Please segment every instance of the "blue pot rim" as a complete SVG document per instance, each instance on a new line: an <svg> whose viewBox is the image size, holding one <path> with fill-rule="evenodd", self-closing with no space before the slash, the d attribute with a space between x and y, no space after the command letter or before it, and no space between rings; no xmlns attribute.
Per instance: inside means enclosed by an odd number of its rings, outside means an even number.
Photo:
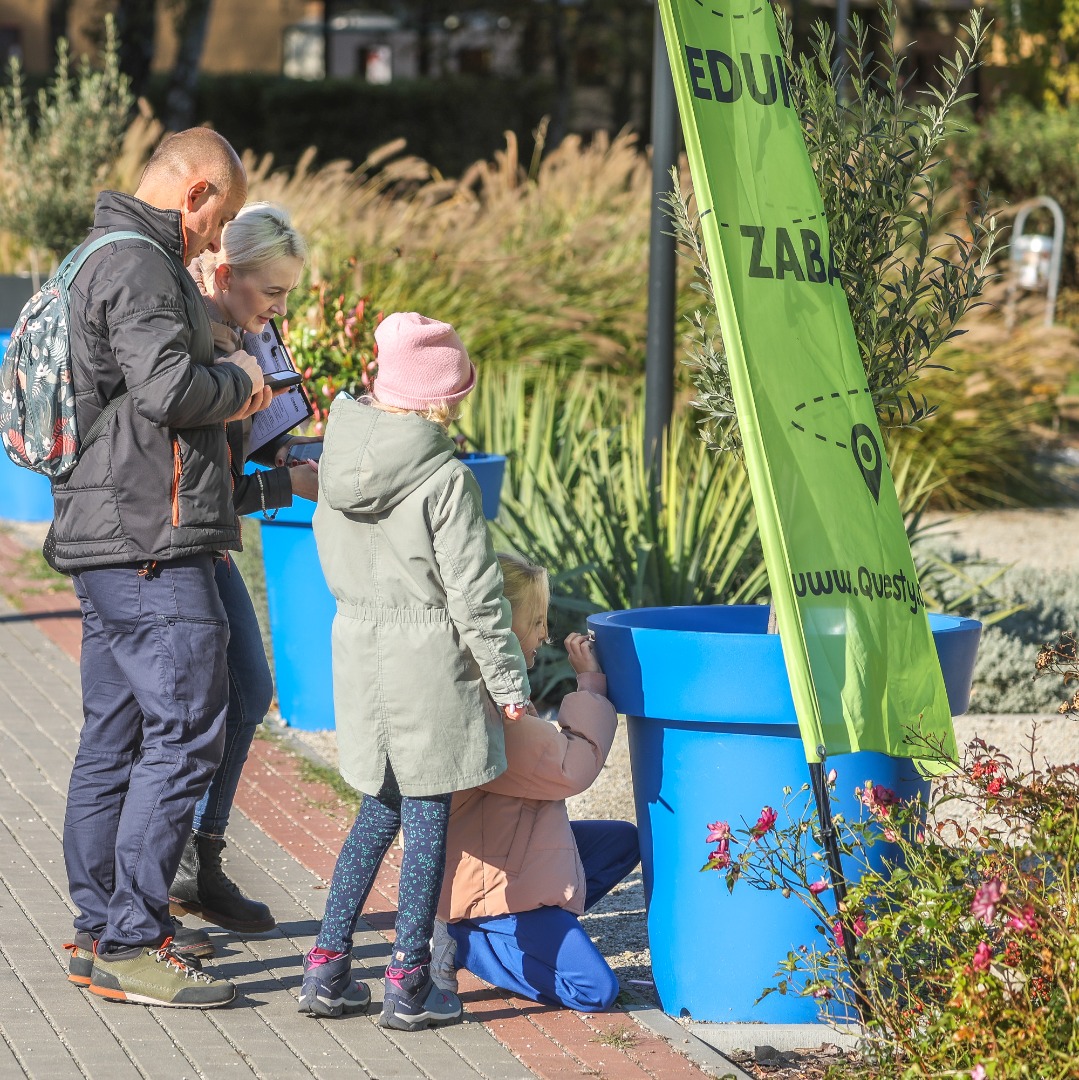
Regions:
<svg viewBox="0 0 1079 1080"><path fill-rule="evenodd" d="M623 629L669 634L723 634L724 638L731 637L756 638L762 636L758 631L742 633L723 630L695 630L635 622L632 618L646 612L652 614L698 612L704 610L721 610L735 612L762 612L767 609L767 605L714 605L686 605L630 608L597 613L588 616L587 622L591 628L615 627ZM940 613L930 612L929 617L932 634L968 633L983 626L981 622L971 618Z"/></svg>

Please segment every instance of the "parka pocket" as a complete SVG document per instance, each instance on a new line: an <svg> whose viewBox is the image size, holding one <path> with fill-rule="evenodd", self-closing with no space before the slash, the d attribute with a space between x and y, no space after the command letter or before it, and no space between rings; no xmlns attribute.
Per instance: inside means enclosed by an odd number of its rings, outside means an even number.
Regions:
<svg viewBox="0 0 1079 1080"><path fill-rule="evenodd" d="M538 804L534 801L523 801L514 834L506 860L505 870L508 877L512 878L520 873L527 854L539 809Z"/></svg>
<svg viewBox="0 0 1079 1080"><path fill-rule="evenodd" d="M180 524L180 488L183 472L183 463L178 436L173 435L171 439L173 464L173 472L171 490L172 525L177 528Z"/></svg>

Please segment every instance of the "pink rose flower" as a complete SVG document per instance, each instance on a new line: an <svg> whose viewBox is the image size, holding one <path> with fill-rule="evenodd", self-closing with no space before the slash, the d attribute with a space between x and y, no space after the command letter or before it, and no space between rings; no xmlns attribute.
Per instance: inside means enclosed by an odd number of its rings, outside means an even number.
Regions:
<svg viewBox="0 0 1079 1080"><path fill-rule="evenodd" d="M830 888L829 882L824 879L822 879L812 883L808 886L810 893L816 896Z"/></svg>
<svg viewBox="0 0 1079 1080"><path fill-rule="evenodd" d="M856 794L862 803L873 812L886 817L890 812L890 807L899 803L899 797L892 789L867 781L865 788Z"/></svg>
<svg viewBox="0 0 1079 1080"><path fill-rule="evenodd" d="M728 841L731 839L731 831L728 822L724 821L718 821L707 825L708 833L705 842Z"/></svg>
<svg viewBox="0 0 1079 1080"><path fill-rule="evenodd" d="M838 947L843 948L845 943L845 939L841 923L837 921L833 927L833 933L836 944Z"/></svg>
<svg viewBox="0 0 1079 1080"><path fill-rule="evenodd" d="M866 922L864 916L860 915L855 918L852 924L852 930L857 938L863 937L867 928Z"/></svg>
<svg viewBox="0 0 1079 1080"><path fill-rule="evenodd" d="M978 888L973 899L971 907L971 913L982 920L986 926L990 926L995 917L997 907L1005 891L1001 881L997 878L992 878Z"/></svg>
<svg viewBox="0 0 1079 1080"><path fill-rule="evenodd" d="M1037 930L1038 926L1038 920L1036 916L1032 905L1028 905L1023 906L1022 910L1014 914L1008 919L1006 924L1008 928L1021 932L1033 932Z"/></svg>
<svg viewBox="0 0 1079 1080"><path fill-rule="evenodd" d="M972 964L973 969L978 972L984 972L989 970L992 954L992 950L987 942L981 941L976 948Z"/></svg>
<svg viewBox="0 0 1079 1080"><path fill-rule="evenodd" d="M758 839L764 835L773 828L777 819L777 812L769 806L764 806L757 821L750 831L752 839Z"/></svg>
<svg viewBox="0 0 1079 1080"><path fill-rule="evenodd" d="M725 869L730 866L731 858L728 851L725 847L721 847L712 852L710 859L715 864L714 869Z"/></svg>

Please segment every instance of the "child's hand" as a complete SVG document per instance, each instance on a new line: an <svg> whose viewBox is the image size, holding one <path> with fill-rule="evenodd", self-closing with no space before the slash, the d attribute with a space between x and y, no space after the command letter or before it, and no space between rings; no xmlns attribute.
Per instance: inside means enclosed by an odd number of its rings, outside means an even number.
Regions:
<svg viewBox="0 0 1079 1080"><path fill-rule="evenodd" d="M518 722L528 711L530 702L526 701L517 703L503 705L502 709L506 719L512 722Z"/></svg>
<svg viewBox="0 0 1079 1080"><path fill-rule="evenodd" d="M565 640L565 645L571 665L577 674L588 672L603 673L595 654L593 641L589 636L578 633L570 633Z"/></svg>

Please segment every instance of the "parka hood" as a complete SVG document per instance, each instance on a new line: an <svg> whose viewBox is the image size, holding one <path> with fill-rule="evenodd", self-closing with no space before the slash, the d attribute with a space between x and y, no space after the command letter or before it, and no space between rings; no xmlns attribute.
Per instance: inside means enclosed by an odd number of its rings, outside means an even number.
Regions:
<svg viewBox="0 0 1079 1080"><path fill-rule="evenodd" d="M415 490L455 455L455 444L442 427L413 413L388 413L364 401L338 396L331 405L320 467L320 492L332 509L347 513L377 514L391 509Z"/></svg>

